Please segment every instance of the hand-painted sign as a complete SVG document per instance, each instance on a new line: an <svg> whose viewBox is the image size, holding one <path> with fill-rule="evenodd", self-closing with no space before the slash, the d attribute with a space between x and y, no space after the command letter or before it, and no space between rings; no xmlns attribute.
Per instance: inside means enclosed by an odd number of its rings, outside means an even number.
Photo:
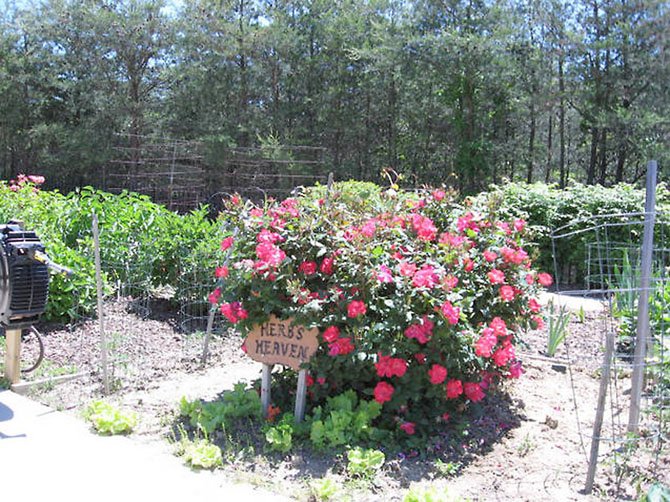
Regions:
<svg viewBox="0 0 670 502"><path fill-rule="evenodd" d="M256 361L267 364L282 364L297 370L302 363L309 361L318 348L318 329L308 329L302 326L292 324L292 319L281 320L273 315L264 324L255 326L248 335L245 343L248 355Z"/></svg>

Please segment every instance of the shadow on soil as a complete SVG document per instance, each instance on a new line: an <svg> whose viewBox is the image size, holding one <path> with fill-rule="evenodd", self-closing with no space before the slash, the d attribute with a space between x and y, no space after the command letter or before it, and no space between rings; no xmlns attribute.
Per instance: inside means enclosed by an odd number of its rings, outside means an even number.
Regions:
<svg viewBox="0 0 670 502"><path fill-rule="evenodd" d="M390 448L383 445L365 445L385 451L386 456L384 475L388 482L405 489L410 483L434 477L455 476L477 458L485 455L512 430L518 428L526 418L523 401L512 399L504 390L489 394L483 402L472 405L457 419L445 424L444 429L425 439L425 447L420 450L412 449ZM305 442L295 443L290 453L282 454L269 450L259 423L248 419L238 422L225 433L218 429L208 437L222 449L224 461L224 471L244 472L246 478L255 476L268 482L280 475L283 480L303 480L323 477L330 473L340 474L346 471L346 454L344 449L337 450L315 451ZM172 430L177 441L184 432L192 439L194 430L183 417L175 420Z"/></svg>

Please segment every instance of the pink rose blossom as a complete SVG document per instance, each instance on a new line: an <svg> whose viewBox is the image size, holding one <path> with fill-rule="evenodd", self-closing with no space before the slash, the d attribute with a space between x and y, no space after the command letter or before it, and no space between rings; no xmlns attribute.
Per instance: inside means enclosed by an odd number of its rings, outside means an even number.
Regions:
<svg viewBox="0 0 670 502"><path fill-rule="evenodd" d="M538 274L537 278L540 285L544 287L548 287L552 285L553 283L553 279L551 275L543 272Z"/></svg>
<svg viewBox="0 0 670 502"><path fill-rule="evenodd" d="M460 308L453 306L449 301L445 301L442 306L440 310L449 324L453 325L457 324L460 318Z"/></svg>
<svg viewBox="0 0 670 502"><path fill-rule="evenodd" d="M439 278L434 268L430 265L426 264L419 270L414 274L412 281L412 286L419 288L423 287L429 289L433 288L438 284Z"/></svg>
<svg viewBox="0 0 670 502"><path fill-rule="evenodd" d="M447 399L454 399L459 397L463 392L462 382L456 379L452 379L447 382L446 389L446 395Z"/></svg>
<svg viewBox="0 0 670 502"><path fill-rule="evenodd" d="M496 260L498 256L495 252L488 250L487 250L483 252L483 256L486 261L490 263L495 261Z"/></svg>
<svg viewBox="0 0 670 502"><path fill-rule="evenodd" d="M355 318L362 315L366 315L366 307L365 303L359 300L354 300L348 305L347 310L347 314L349 318Z"/></svg>
<svg viewBox="0 0 670 502"><path fill-rule="evenodd" d="M409 276L413 276L417 269L416 265L412 264L414 263L409 263L404 260L400 262L399 267L400 275L403 276L407 277Z"/></svg>
<svg viewBox="0 0 670 502"><path fill-rule="evenodd" d="M385 402L390 401L394 392L394 387L390 384L386 382L382 381L377 384L374 390L374 397L377 402L381 404Z"/></svg>
<svg viewBox="0 0 670 502"><path fill-rule="evenodd" d="M479 383L472 382L468 382L464 384L464 392L466 396L470 401L475 402L481 401L485 396L485 395Z"/></svg>
<svg viewBox="0 0 670 502"><path fill-rule="evenodd" d="M515 295L515 291L513 287L506 285L502 285L499 292L500 293L500 297L506 302L512 301L514 299Z"/></svg>
<svg viewBox="0 0 670 502"><path fill-rule="evenodd" d="M505 281L505 277L504 272L501 271L497 269L492 269L494 270L489 271L487 275L491 284L503 284Z"/></svg>
<svg viewBox="0 0 670 502"><path fill-rule="evenodd" d="M382 264L379 268L376 275L377 279L380 283L388 283L393 282L393 277L391 269L387 265Z"/></svg>
<svg viewBox="0 0 670 502"><path fill-rule="evenodd" d="M475 344L475 355L482 357L491 357L493 347L497 344L497 337L493 329L489 328L485 328L479 338Z"/></svg>
<svg viewBox="0 0 670 502"><path fill-rule="evenodd" d="M411 422L404 422L400 425L400 429L402 430L409 435L411 435L415 434L415 423Z"/></svg>
<svg viewBox="0 0 670 502"><path fill-rule="evenodd" d="M234 238L232 237L227 237L222 240L221 245L221 250L225 250L224 251L228 249L232 246L234 242Z"/></svg>
<svg viewBox="0 0 670 502"><path fill-rule="evenodd" d="M440 384L444 382L447 376L447 369L439 364L433 364L431 368L428 373L431 384Z"/></svg>

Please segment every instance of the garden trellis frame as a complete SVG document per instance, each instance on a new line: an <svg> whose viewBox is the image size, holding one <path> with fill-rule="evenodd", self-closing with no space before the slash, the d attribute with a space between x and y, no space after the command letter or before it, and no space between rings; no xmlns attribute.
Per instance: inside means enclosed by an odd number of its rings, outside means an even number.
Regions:
<svg viewBox="0 0 670 502"><path fill-rule="evenodd" d="M154 202L161 203L172 210L183 212L193 209L207 202L215 213L218 209L219 200L216 195L222 193L238 193L244 197L257 201L265 197L281 198L289 195L298 186L312 185L318 182L325 183L327 179L325 168L326 149L320 147L284 145L277 144L248 147L229 147L220 149L215 155L212 148L201 142L139 135L117 134L117 144L114 148L116 155L102 171L102 188L113 193L119 193L125 190L149 195Z"/></svg>
<svg viewBox="0 0 670 502"><path fill-rule="evenodd" d="M628 462L633 451L651 445L656 460L653 469L658 469L658 459L670 433L667 422L670 411L670 334L664 313L670 305L670 297L666 300L666 291L670 292L667 273L670 262L670 252L664 245L670 229L670 216L657 212L655 205L656 162L648 163L647 190L644 212L592 216L555 230L552 235L555 275L559 279L562 268L557 251L558 245L567 242L573 247L582 245L586 248L585 289L557 291L565 295L598 298L609 309L598 331L604 348L598 404L594 421L585 487L588 494L593 488L601 441L614 445L608 453L616 462ZM650 299L655 309L653 327L650 321ZM608 402L610 423L604 425ZM575 408L579 416L579 404L575 396ZM627 422L623 423L622 416L627 415ZM649 385L652 377L656 385ZM660 245L654 246L654 237ZM622 397L630 392L630 398Z"/></svg>

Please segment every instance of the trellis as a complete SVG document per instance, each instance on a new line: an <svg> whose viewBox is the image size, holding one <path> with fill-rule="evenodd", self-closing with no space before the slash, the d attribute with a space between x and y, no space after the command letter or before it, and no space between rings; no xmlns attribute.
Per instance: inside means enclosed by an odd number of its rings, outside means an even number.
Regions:
<svg viewBox="0 0 670 502"><path fill-rule="evenodd" d="M647 450L654 463L649 467L657 476L663 451L667 451L670 432L670 336L667 313L670 304L670 284L667 276L670 254L665 244L670 222L668 215L657 212L655 204L656 162L651 162L648 167L646 207L644 212L594 216L555 230L552 234L552 244L555 251L562 242L583 243L585 248L585 290L560 291L563 295L581 296L602 301L608 313L597 326L593 336L599 336L604 351L600 373L600 387L595 417L591 429L590 444L585 489L588 494L593 489L597 464L605 458L613 462L617 476L617 491L621 488L627 468L636 452ZM557 277L562 267L554 252L554 261ZM655 322L650 324L650 299L655 311ZM580 402L575 392L575 410L580 415Z"/></svg>

